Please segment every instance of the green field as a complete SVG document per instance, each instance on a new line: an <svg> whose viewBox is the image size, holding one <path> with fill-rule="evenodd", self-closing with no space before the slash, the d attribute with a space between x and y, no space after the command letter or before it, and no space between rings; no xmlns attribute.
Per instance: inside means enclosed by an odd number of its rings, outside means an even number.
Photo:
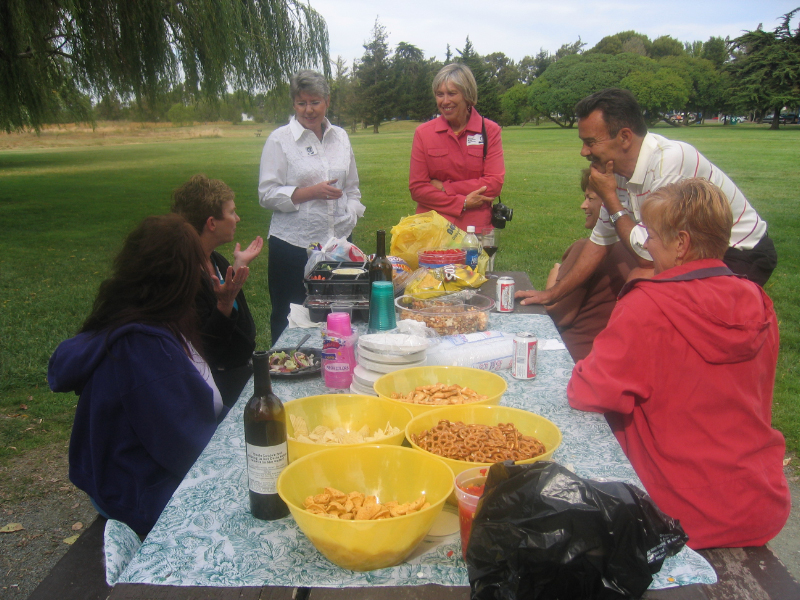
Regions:
<svg viewBox="0 0 800 600"><path fill-rule="evenodd" d="M199 171L224 180L237 192L237 209L241 219L236 240L247 243L256 235L266 236L270 214L258 206L256 192L260 154L264 138L252 135L258 126L219 127L215 136L147 143L147 137L138 136L135 143L89 142L33 149L38 142L0 151L0 206L4 222L0 245L0 288L2 292L0 332L0 460L33 447L68 437L77 396L51 393L46 386L47 360L58 343L74 333L88 313L95 294L127 232L146 215L167 212L171 190ZM800 343L798 321L800 290L800 227L797 195L800 188L800 128L788 128L775 132L759 126L713 126L662 130L658 132L693 144L733 179L768 223L779 254L779 266L766 288L777 308L781 330L781 348L775 394L774 423L786 435L789 448L795 455L800 449ZM514 218L502 236L495 266L500 270L525 270L537 288L543 286L548 270L573 240L584 235L578 171L587 164L580 156L577 130L529 126L505 128L503 134L507 173L502 200L515 209ZM413 123L395 123L382 127L380 135L364 131L352 136L367 213L353 234L357 244L371 253L376 228L390 228L415 208L406 188ZM259 330L258 346L268 348L268 302L265 255L252 264L246 292ZM0 140L0 148L10 147L8 136Z"/></svg>

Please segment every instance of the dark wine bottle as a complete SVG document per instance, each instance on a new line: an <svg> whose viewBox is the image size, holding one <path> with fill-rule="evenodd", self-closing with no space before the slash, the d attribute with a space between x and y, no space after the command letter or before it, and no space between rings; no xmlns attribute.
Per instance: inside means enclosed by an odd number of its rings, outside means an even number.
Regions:
<svg viewBox="0 0 800 600"><path fill-rule="evenodd" d="M272 391L269 369L269 352L257 351L253 353L254 392L244 410L244 428L247 453L247 465L251 513L257 518L271 521L288 515L288 508L277 492L277 478L288 463L286 421L286 415L282 402Z"/></svg>
<svg viewBox="0 0 800 600"><path fill-rule="evenodd" d="M375 254L369 265L369 276L370 290L372 282L379 281L392 281L393 271L392 263L388 259L386 255L385 242L386 235L384 230L377 230L377 245Z"/></svg>

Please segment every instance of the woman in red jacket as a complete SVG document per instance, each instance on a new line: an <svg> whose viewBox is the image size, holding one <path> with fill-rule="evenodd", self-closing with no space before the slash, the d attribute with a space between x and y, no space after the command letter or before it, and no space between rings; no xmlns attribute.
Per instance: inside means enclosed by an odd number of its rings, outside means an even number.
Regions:
<svg viewBox="0 0 800 600"><path fill-rule="evenodd" d="M474 107L477 102L477 85L470 68L458 63L452 63L442 68L433 80L433 90L440 116L417 127L414 137L411 156L409 187L413 200L418 204L416 212L421 213L434 210L462 229L472 224L479 233L482 227L491 225L491 203L501 192L505 174L500 125L481 116Z"/></svg>
<svg viewBox="0 0 800 600"><path fill-rule="evenodd" d="M662 511L680 520L692 548L761 546L780 532L789 515L791 500L782 465L785 449L784 437L771 427L771 409L779 341L777 320L771 301L759 286L734 275L721 260L728 244L732 218L728 202L720 190L705 180L690 179L658 189L642 206L642 216L649 236L646 247L654 259L655 278L631 281L623 289L606 329L597 336L590 356L576 364L567 391L571 407L605 413L618 440L652 499Z"/></svg>

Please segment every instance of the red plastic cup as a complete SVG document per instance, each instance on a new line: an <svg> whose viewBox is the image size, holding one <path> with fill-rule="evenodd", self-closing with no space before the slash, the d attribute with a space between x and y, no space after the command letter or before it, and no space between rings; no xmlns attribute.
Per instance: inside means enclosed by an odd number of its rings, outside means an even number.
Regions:
<svg viewBox="0 0 800 600"><path fill-rule="evenodd" d="M475 467L464 471L455 477L455 492L458 502L460 530L462 549L462 556L466 561L466 554L473 521L478 502L483 493L489 467Z"/></svg>

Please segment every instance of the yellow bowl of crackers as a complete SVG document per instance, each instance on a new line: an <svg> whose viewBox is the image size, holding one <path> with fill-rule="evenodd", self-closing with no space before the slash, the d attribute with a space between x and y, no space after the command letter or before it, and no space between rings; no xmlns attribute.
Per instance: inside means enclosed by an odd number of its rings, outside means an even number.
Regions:
<svg viewBox="0 0 800 600"><path fill-rule="evenodd" d="M328 448L303 457L289 464L280 475L277 485L279 495L286 503L300 529L323 555L341 568L362 571L384 568L399 564L408 556L427 534L453 490L454 475L444 462L432 455L401 446L363 445L365 446Z"/></svg>
<svg viewBox="0 0 800 600"><path fill-rule="evenodd" d="M549 460L562 441L561 431L553 422L532 412L506 406L462 405L432 410L414 417L406 427L406 436L413 448L427 455L437 456L449 466L456 476L466 469L489 465L506 460L513 460L517 463L530 463L541 460ZM450 500L455 504L455 495Z"/></svg>
<svg viewBox="0 0 800 600"><path fill-rule="evenodd" d="M405 436L404 429L413 416L408 409L395 403L372 396L348 394L326 394L301 398L287 402L284 406L287 416L287 445L289 462L332 446L352 446L368 444L402 445Z"/></svg>
<svg viewBox="0 0 800 600"><path fill-rule="evenodd" d="M423 366L399 370L380 377L374 384L374 391L382 398L407 407L415 417L426 412L448 406L463 405L498 405L507 388L507 381L495 373L469 367L447 366Z"/></svg>

